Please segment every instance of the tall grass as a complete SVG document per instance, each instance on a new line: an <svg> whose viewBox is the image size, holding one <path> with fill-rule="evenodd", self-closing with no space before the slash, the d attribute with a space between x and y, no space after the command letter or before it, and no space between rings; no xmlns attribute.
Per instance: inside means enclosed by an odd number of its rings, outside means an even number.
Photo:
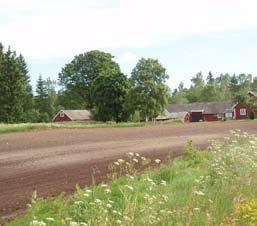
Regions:
<svg viewBox="0 0 257 226"><path fill-rule="evenodd" d="M52 226L63 225L71 226L84 225L180 225L257 225L257 170L257 137L236 131L231 131L232 137L224 138L224 141L219 143L215 142L205 151L199 151L190 141L185 148L185 157L163 164L158 160L147 159L136 153L130 153L123 159L119 159L110 166L111 172L110 176L111 182L107 184L102 184L84 188L77 187L76 192L69 198L65 198L61 195L53 199L45 199L37 198L35 193L26 215L9 223L8 226L32 225L48 225ZM146 172L139 174L137 168L145 168ZM157 168L151 169L154 164Z"/></svg>
<svg viewBox="0 0 257 226"><path fill-rule="evenodd" d="M38 130L54 128L115 128L138 127L149 126L159 124L173 124L182 123L182 121L180 120L167 120L169 121L157 122L124 122L120 123L110 122L103 123L105 122L91 121L76 121L72 122L52 123L31 123L9 124L0 124L0 133L17 132L27 131L34 130Z"/></svg>

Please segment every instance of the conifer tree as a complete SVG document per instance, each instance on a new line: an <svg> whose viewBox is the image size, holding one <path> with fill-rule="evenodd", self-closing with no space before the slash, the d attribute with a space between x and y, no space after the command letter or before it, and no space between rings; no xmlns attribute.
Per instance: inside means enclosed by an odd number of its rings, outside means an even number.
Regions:
<svg viewBox="0 0 257 226"><path fill-rule="evenodd" d="M25 97L28 97L28 86L29 84L27 80L29 78L22 69L23 67L19 57L17 57L15 52L11 51L10 46L5 53L2 43L0 46L0 121L8 123L23 122L26 120L26 109L25 105L26 101L27 101Z"/></svg>

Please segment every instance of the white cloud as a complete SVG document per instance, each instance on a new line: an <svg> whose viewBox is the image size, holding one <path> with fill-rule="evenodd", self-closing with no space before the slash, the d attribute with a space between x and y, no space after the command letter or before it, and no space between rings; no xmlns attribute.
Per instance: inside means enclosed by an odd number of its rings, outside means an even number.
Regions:
<svg viewBox="0 0 257 226"><path fill-rule="evenodd" d="M160 37L167 35L186 33L202 33L240 29L257 28L257 17L255 12L257 7L257 0L196 0L192 1L186 0L106 0L102 1L64 0L0 0L0 37L4 45L10 45L16 50L21 52L28 57L60 57L73 55L83 51L87 51L91 49L114 48L137 48L158 45L160 42Z"/></svg>

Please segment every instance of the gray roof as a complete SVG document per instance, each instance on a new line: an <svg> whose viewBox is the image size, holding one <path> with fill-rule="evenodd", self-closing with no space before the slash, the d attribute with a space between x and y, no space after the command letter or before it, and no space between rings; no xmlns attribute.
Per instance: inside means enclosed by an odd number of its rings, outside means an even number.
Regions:
<svg viewBox="0 0 257 226"><path fill-rule="evenodd" d="M55 119L58 114L62 112L67 115L70 119L75 121L78 120L78 121L81 120L87 120L91 119L92 115L90 111L88 110L62 110L58 112L56 116L55 116L53 120Z"/></svg>
<svg viewBox="0 0 257 226"><path fill-rule="evenodd" d="M158 120L173 119L180 119L184 120L185 116L189 113L187 112L174 112L176 113L172 112L174 113L165 112L164 114L160 115L158 115L156 119Z"/></svg>
<svg viewBox="0 0 257 226"><path fill-rule="evenodd" d="M228 110L233 109L234 103L231 101L223 101L219 102L209 102L203 103L196 102L198 103L182 104L169 104L167 108L167 109L170 113L179 112L183 112L202 111L207 114L209 113L211 114L222 113L226 112Z"/></svg>

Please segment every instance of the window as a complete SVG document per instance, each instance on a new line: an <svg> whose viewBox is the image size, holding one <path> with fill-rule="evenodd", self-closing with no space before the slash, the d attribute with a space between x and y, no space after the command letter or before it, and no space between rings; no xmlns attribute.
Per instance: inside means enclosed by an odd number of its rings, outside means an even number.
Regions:
<svg viewBox="0 0 257 226"><path fill-rule="evenodd" d="M64 117L64 112L62 110L60 113L60 117Z"/></svg>
<svg viewBox="0 0 257 226"><path fill-rule="evenodd" d="M240 114L241 116L245 116L246 114L246 110L247 109L244 108L240 109Z"/></svg>

